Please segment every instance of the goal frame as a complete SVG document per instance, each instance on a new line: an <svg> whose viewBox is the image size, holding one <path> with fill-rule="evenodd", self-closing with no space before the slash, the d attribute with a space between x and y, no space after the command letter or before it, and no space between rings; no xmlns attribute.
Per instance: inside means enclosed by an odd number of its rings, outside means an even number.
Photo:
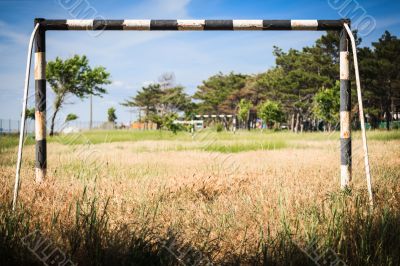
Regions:
<svg viewBox="0 0 400 266"><path fill-rule="evenodd" d="M350 74L349 52L351 44L350 39L344 25L350 25L350 19L328 20L153 20L129 20L81 20L77 19L67 20L58 20L39 18L34 18L34 25L38 27L34 44L35 50L34 76L35 82L35 174L37 182L43 182L46 176L47 164L46 117L46 31L53 31L83 30L104 31L217 31L250 31L254 30L269 31L305 30L310 31L337 31L340 35L340 107L340 175L341 179L340 184L343 189L350 184L352 176L351 141L351 97Z"/></svg>

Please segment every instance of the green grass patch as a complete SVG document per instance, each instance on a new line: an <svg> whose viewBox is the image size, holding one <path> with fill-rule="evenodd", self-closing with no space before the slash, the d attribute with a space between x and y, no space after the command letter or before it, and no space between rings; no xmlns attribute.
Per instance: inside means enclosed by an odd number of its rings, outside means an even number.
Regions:
<svg viewBox="0 0 400 266"><path fill-rule="evenodd" d="M237 142L233 143L223 144L215 143L217 144L212 144L203 148L201 148L201 150L210 152L233 153L243 152L247 151L264 150L273 150L282 149L287 147L287 144L283 141L266 141L262 142Z"/></svg>
<svg viewBox="0 0 400 266"><path fill-rule="evenodd" d="M159 141L175 141L206 142L231 141L231 144L219 144L211 145L207 150L226 152L235 152L262 149L275 149L268 147L274 144L277 149L287 147L287 143L291 141L318 141L339 140L339 132L308 132L296 134L291 132L285 131L276 132L271 130L255 131L240 130L235 133L225 131L219 132L209 129L197 131L194 136L187 132L179 132L175 134L169 131L159 130L151 130L147 131L135 130L100 130L86 131L70 134L63 134L47 137L48 143L58 143L66 145L93 144L120 142ZM379 130L367 131L367 140L382 141L400 140L400 130L393 130L389 131ZM11 135L0 135L0 145L1 151L18 146L18 134ZM30 134L25 137L25 145L35 144L34 135ZM352 135L353 139L361 139L361 131L354 131ZM183 143L179 150L187 150ZM253 143L238 144L242 141L245 142L252 141Z"/></svg>
<svg viewBox="0 0 400 266"><path fill-rule="evenodd" d="M400 130L383 131L379 130L375 130L367 133L367 138L371 140L383 141L398 140L400 139Z"/></svg>
<svg viewBox="0 0 400 266"><path fill-rule="evenodd" d="M69 134L62 134L51 137L48 138L49 142L56 142L61 143L66 145L87 144L96 144L118 142L122 142L126 141L133 142L148 140L181 140L190 139L190 134L185 132L180 132L176 134L169 131L151 130L148 131L112 130L105 131L101 130L96 130L92 131L84 131L79 133Z"/></svg>
<svg viewBox="0 0 400 266"><path fill-rule="evenodd" d="M18 146L19 140L19 135L15 134L10 134L4 135L6 134L0 134L0 151L2 152L10 148L12 148ZM29 135L25 137L25 145L28 145L36 143L33 135Z"/></svg>
<svg viewBox="0 0 400 266"><path fill-rule="evenodd" d="M135 130L109 130L105 131L101 130L85 131L79 133L58 135L52 137L48 137L48 141L60 143L67 145L76 144L94 144L118 142L122 142L127 141L131 142L144 141L163 141L167 140L192 141L242 141L240 140L246 141L250 140L255 141L274 141L272 142L290 140L320 140L339 139L339 132L333 132L329 133L323 132L310 132L299 134L285 131L277 132L269 130L259 131L253 131L241 130L236 132L236 134L227 131L219 132L209 129L203 129L205 130L196 131L193 137L189 132L179 132L175 134L169 131L159 130L151 130L147 131Z"/></svg>

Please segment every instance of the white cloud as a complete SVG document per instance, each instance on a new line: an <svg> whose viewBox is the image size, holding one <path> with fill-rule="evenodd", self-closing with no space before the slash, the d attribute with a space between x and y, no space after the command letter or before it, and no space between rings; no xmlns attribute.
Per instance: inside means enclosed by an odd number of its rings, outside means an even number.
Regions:
<svg viewBox="0 0 400 266"><path fill-rule="evenodd" d="M155 81L143 81L142 83L142 87L146 87L153 84L158 83Z"/></svg>
<svg viewBox="0 0 400 266"><path fill-rule="evenodd" d="M114 88L126 90L128 89L132 89L135 87L132 84L132 83L120 80L114 80L110 86L112 86Z"/></svg>

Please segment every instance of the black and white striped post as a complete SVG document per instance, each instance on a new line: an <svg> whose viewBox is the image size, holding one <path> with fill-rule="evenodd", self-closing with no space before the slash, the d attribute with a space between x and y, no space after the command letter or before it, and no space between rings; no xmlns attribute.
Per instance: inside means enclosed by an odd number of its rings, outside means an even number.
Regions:
<svg viewBox="0 0 400 266"><path fill-rule="evenodd" d="M40 23L35 40L35 62L34 68L35 90L35 134L36 146L35 151L36 161L35 165L36 181L37 183L43 182L46 174L47 162L46 127L46 58L45 54L46 48L46 43L45 36L46 28L41 24L46 20L42 19L35 19L35 24Z"/></svg>
<svg viewBox="0 0 400 266"><path fill-rule="evenodd" d="M343 23L348 20L128 20L80 20L74 19L72 20L43 20L43 26L48 30L117 30L150 31L156 31L160 30L167 31L176 31L180 30L187 31L199 31L224 30L228 31L237 30L297 30L326 31L330 30L339 31L343 29Z"/></svg>
<svg viewBox="0 0 400 266"><path fill-rule="evenodd" d="M340 33L340 102L340 137L341 169L341 186L344 190L348 186L351 180L352 171L352 167L351 138L351 97L349 53L350 43L349 37L345 29L342 29Z"/></svg>
<svg viewBox="0 0 400 266"><path fill-rule="evenodd" d="M344 29L344 23L350 23L350 21L345 19L337 20L128 20L55 20L35 19L35 24L40 23L40 27L36 37L35 46L35 73L36 103L35 124L36 128L35 132L36 136L36 181L41 182L45 177L47 164L46 151L46 98L45 59L45 31L50 30L85 30L106 31L110 30L139 31L213 31L217 30L226 31L236 31L259 30L263 31L296 30L323 31L335 31L340 32L340 127L341 165L341 187L346 188L351 180L351 142L350 119L350 103L349 56L349 36Z"/></svg>

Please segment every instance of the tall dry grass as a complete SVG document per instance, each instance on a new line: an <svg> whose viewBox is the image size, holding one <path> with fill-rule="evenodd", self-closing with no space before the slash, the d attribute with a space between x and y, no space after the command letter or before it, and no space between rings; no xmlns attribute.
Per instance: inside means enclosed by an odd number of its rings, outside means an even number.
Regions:
<svg viewBox="0 0 400 266"><path fill-rule="evenodd" d="M63 250L79 265L153 265L229 264L314 264L303 251L313 244L319 254L331 251L349 265L398 265L400 253L400 190L399 181L400 159L399 140L374 140L370 142L372 173L374 178L375 208L370 210L366 193L362 157L358 152L361 145L358 140L353 144L354 178L351 190L339 191L338 154L337 141L293 138L289 144L276 150L261 148L255 151L229 153L209 151L207 147L247 145L248 140L223 138L216 141L179 139L112 143L92 145L64 145L56 143L49 144L48 179L43 185L35 185L33 175L33 146L26 147L18 211L13 214L9 208L14 175L15 149L3 151L0 158L2 190L0 212L0 256L2 265L41 263L21 244L21 238L36 228ZM250 145L261 144L266 141L256 136Z"/></svg>

